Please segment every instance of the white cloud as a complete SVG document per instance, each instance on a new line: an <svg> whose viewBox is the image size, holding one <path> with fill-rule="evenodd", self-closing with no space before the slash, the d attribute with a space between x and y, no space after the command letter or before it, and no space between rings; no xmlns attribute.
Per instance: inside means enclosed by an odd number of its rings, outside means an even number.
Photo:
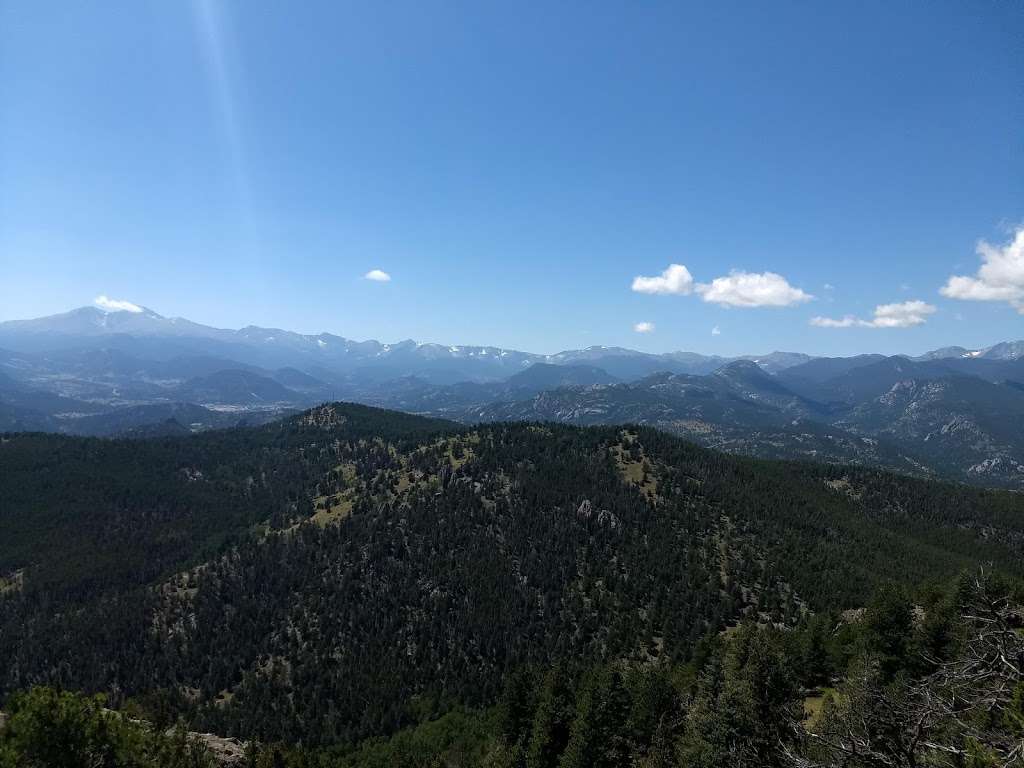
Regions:
<svg viewBox="0 0 1024 768"><path fill-rule="evenodd" d="M942 295L952 299L983 301L1006 301L1024 315L1024 226L1016 231L1012 241L1001 247L993 245L983 240L978 243L976 251L983 262L974 276L953 275L939 291Z"/></svg>
<svg viewBox="0 0 1024 768"><path fill-rule="evenodd" d="M829 291L835 290L834 289L834 285L833 285L829 283L825 283L823 286L824 290Z"/></svg>
<svg viewBox="0 0 1024 768"><path fill-rule="evenodd" d="M928 316L936 312L936 307L919 300L879 305L875 307L873 319L865 320L849 315L839 318L831 318L818 316L811 318L810 325L826 328L843 328L856 327L879 328L903 328L917 326L926 322Z"/></svg>
<svg viewBox="0 0 1024 768"><path fill-rule="evenodd" d="M898 328L915 326L925 323L928 316L936 312L936 307L919 300L915 300L906 302L880 305L875 308L874 318L871 322L872 327L887 328Z"/></svg>
<svg viewBox="0 0 1024 768"><path fill-rule="evenodd" d="M633 330L638 333L652 333L655 329L655 324L651 322L643 321L642 322L638 322L633 326Z"/></svg>
<svg viewBox="0 0 1024 768"><path fill-rule="evenodd" d="M380 269L372 269L364 275L364 279L377 282L387 282L391 281L391 275L388 273Z"/></svg>
<svg viewBox="0 0 1024 768"><path fill-rule="evenodd" d="M666 294L687 295L691 293L693 289L694 280L688 269L684 266L679 264L671 264L658 276L653 277L639 276L635 277L632 283L632 291L650 294Z"/></svg>
<svg viewBox="0 0 1024 768"><path fill-rule="evenodd" d="M716 325L716 326L713 327L711 331L711 335L716 336L720 335L721 333L720 327Z"/></svg>
<svg viewBox="0 0 1024 768"><path fill-rule="evenodd" d="M812 300L813 296L796 287L791 286L785 278L773 272L755 273L733 271L728 276L716 278L709 284L698 284L696 290L706 302L722 304L726 306L747 308L758 307L783 307Z"/></svg>
<svg viewBox="0 0 1024 768"><path fill-rule="evenodd" d="M812 300L814 297L800 289L792 286L782 276L772 272L756 273L733 271L727 276L716 278L710 283L696 283L686 266L672 263L658 276L636 276L630 286L635 293L687 295L696 292L706 302L733 307L782 307Z"/></svg>
<svg viewBox="0 0 1024 768"><path fill-rule="evenodd" d="M94 298L94 304L102 309L109 311L126 311L134 313L140 313L144 311L143 308L129 301L112 299L103 294Z"/></svg>

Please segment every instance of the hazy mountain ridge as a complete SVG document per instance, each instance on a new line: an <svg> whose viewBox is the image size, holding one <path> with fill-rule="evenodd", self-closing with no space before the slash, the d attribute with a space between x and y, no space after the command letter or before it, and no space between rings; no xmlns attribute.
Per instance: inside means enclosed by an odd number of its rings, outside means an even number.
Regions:
<svg viewBox="0 0 1024 768"><path fill-rule="evenodd" d="M661 371L709 373L730 360L684 352L656 355L620 348L598 346L543 355L489 346L422 344L409 340L392 344L353 340L327 333L310 335L254 326L233 330L214 328L180 318L167 318L149 309L112 311L86 307L50 317L0 323L0 369L15 383L0 388L0 428L111 434L101 418L82 421L78 417L109 411L109 424L119 423L121 410L183 402L209 407L284 411L338 398L411 410L441 413L476 403L524 397L554 386L635 379ZM775 370L810 358L795 353L774 353L757 358ZM251 386L241 386L242 371L249 373ZM146 410L134 410L130 422Z"/></svg>
<svg viewBox="0 0 1024 768"><path fill-rule="evenodd" d="M405 367L393 376L417 374L441 383L453 383L452 375L474 380L503 379L534 363L567 364L592 364L619 378L636 378L659 371L707 373L734 359L683 352L653 354L617 347L597 346L547 355L489 346L432 344L407 340L389 344L373 340L358 342L328 333L309 335L278 329L249 326L236 331L209 327L180 318L167 318L145 308L139 312L121 311L109 312L93 307L84 307L57 316L0 323L0 349L33 354L71 349L118 349L138 356L160 359L191 354L220 356L260 367L279 368L294 365L302 370L311 365L321 365L337 374L387 374L391 368ZM772 372L811 359L799 353L774 352L766 355L745 355L743 359L757 359Z"/></svg>
<svg viewBox="0 0 1024 768"><path fill-rule="evenodd" d="M1017 426L1018 388L1024 381L1024 342L1004 342L978 351L952 345L917 356L862 355L848 358L821 358L785 352L729 358L682 352L655 355L617 347L596 346L547 356L489 346L359 342L330 334L307 335L253 326L235 330L216 329L147 310L110 312L84 308L48 318L0 324L0 429L58 431L93 435L181 433L262 421L322 402L341 399L462 421L549 420L575 424L640 423L654 425L719 449L767 457L788 457L878 465L913 473L1019 487L1024 485L1024 448ZM949 379L956 384L930 386L925 383Z"/></svg>
<svg viewBox="0 0 1024 768"><path fill-rule="evenodd" d="M466 421L548 420L574 424L640 423L675 432L708 447L772 458L788 457L881 466L926 476L944 476L969 481L1024 488L1024 392L1013 379L995 383L984 377L965 375L941 365L914 363L903 358L868 359L865 365L812 384L795 369L793 376L771 376L750 362L734 362L705 377L662 374L626 384L568 388L544 392L524 401L483 404L461 412L448 408L446 415ZM1017 360L1006 366L1007 375L1017 375ZM795 391L786 385L792 381L799 383Z"/></svg>

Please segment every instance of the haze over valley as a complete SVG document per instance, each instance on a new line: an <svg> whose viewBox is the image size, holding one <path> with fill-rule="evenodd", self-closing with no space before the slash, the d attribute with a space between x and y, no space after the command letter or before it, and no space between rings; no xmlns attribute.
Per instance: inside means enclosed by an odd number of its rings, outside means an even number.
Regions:
<svg viewBox="0 0 1024 768"><path fill-rule="evenodd" d="M145 436L180 434L273 420L318 403L345 400L466 423L497 421L555 421L576 425L637 424L656 426L712 448L769 458L795 458L880 466L921 476L942 477L986 485L1024 487L1024 342L1001 342L978 350L952 346L913 356L862 355L846 358L814 357L793 351L730 358L683 352L654 354L604 345L547 355L490 347L350 340L333 334L304 335L277 329L248 327L235 331L211 328L144 309L133 311L84 307L55 317L0 323L0 426L8 430L38 430L97 436Z"/></svg>

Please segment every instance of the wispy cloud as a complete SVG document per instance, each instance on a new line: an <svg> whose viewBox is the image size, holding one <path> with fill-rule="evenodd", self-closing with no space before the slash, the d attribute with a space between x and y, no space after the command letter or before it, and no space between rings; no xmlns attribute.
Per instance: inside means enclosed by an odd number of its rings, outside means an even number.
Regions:
<svg viewBox="0 0 1024 768"><path fill-rule="evenodd" d="M372 269L364 275L364 279L376 282L388 282L392 279L390 274L380 269Z"/></svg>
<svg viewBox="0 0 1024 768"><path fill-rule="evenodd" d="M192 4L198 44L206 70L216 125L224 145L230 179L236 198L236 204L245 227L250 231L253 226L251 192L245 146L232 74L232 69L237 69L238 58L232 45L230 20L227 7L217 0L193 0Z"/></svg>
<svg viewBox="0 0 1024 768"><path fill-rule="evenodd" d="M810 324L814 326L826 328L847 328L862 324L867 325L867 321L862 321L851 315L848 315L841 318L832 318L821 316L811 317Z"/></svg>
<svg viewBox="0 0 1024 768"><path fill-rule="evenodd" d="M655 324L651 322L643 321L634 323L633 330L638 333L652 333L655 329Z"/></svg>
<svg viewBox="0 0 1024 768"><path fill-rule="evenodd" d="M686 295L696 293L706 302L731 307L753 308L758 307L784 307L812 300L813 296L792 285L781 275L771 272L756 273L734 270L726 276L715 278L709 283L697 283L685 265L672 263L659 276L636 276L630 286L635 293Z"/></svg>
<svg viewBox="0 0 1024 768"><path fill-rule="evenodd" d="M983 240L978 243L976 251L983 262L974 276L955 275L950 277L945 285L940 290L941 294L949 298L962 300L1007 302L1024 315L1024 226L1016 230L1013 240L1003 246L995 246Z"/></svg>
<svg viewBox="0 0 1024 768"><path fill-rule="evenodd" d="M719 327L720 326L715 325L711 330L711 334L712 336L716 336L721 335L721 331Z"/></svg>
<svg viewBox="0 0 1024 768"><path fill-rule="evenodd" d="M846 328L855 327L878 328L903 328L916 326L926 323L928 316L936 312L936 307L919 300L879 305L875 308L873 318L869 320L860 319L852 315L847 315L841 318L832 318L819 316L811 318L810 325L825 328Z"/></svg>
<svg viewBox="0 0 1024 768"><path fill-rule="evenodd" d="M107 311L125 311L133 313L140 313L144 311L142 307L126 300L120 300L112 299L104 295L99 295L94 300L95 305Z"/></svg>

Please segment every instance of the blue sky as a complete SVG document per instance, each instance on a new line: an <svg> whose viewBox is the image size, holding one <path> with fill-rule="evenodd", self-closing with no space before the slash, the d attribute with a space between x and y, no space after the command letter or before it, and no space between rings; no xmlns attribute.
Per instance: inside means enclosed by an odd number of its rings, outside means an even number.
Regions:
<svg viewBox="0 0 1024 768"><path fill-rule="evenodd" d="M543 352L600 344L728 354L786 348L822 354L917 351L948 344L975 346L1023 336L1024 225L1024 5L1017 3L481 3L61 2L0 0L0 320L43 315L89 303L101 294L218 326L263 325L365 338L491 344ZM658 278L672 263L685 267L689 279L635 284L635 277ZM388 282L364 279L373 268L390 274Z"/></svg>

